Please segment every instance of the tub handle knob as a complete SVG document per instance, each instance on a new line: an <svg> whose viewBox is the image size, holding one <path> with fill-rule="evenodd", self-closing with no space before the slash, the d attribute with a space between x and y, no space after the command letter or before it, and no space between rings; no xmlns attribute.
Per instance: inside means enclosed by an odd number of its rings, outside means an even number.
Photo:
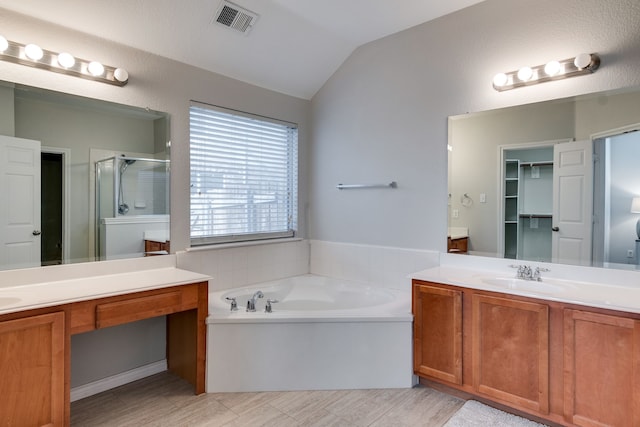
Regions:
<svg viewBox="0 0 640 427"><path fill-rule="evenodd" d="M272 303L276 303L280 301L273 299L267 299L265 309L265 313L272 313Z"/></svg>
<svg viewBox="0 0 640 427"><path fill-rule="evenodd" d="M234 297L235 298L226 297L225 299L229 301L230 301L231 305L230 306L230 310L232 311L236 311L238 310L236 298Z"/></svg>

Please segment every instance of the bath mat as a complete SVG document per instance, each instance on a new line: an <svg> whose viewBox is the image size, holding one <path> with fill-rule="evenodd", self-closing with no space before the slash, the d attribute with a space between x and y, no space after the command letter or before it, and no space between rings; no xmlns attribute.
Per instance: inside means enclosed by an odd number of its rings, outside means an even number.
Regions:
<svg viewBox="0 0 640 427"><path fill-rule="evenodd" d="M524 418L501 411L473 400L469 400L451 417L444 427L483 427L487 426L498 427L545 427L544 425L528 420Z"/></svg>

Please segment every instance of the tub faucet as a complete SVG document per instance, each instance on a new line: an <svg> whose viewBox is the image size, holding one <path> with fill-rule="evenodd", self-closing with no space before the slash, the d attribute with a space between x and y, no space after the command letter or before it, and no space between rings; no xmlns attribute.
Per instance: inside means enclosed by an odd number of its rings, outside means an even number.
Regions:
<svg viewBox="0 0 640 427"><path fill-rule="evenodd" d="M265 309L265 313L271 313L273 312L272 307L272 303L276 303L280 301L273 299L267 299Z"/></svg>
<svg viewBox="0 0 640 427"><path fill-rule="evenodd" d="M247 306L246 311L249 312L255 312L256 310L255 305L256 299L265 297L264 296L264 295L261 291L257 290L253 295L247 302Z"/></svg>
<svg viewBox="0 0 640 427"><path fill-rule="evenodd" d="M226 297L225 299L229 301L230 301L230 311L236 311L238 310L236 298L235 297L231 298L232 297Z"/></svg>

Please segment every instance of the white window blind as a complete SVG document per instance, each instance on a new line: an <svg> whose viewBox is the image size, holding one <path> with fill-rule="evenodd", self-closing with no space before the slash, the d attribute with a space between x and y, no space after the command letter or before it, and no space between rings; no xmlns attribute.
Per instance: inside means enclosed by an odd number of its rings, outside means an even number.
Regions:
<svg viewBox="0 0 640 427"><path fill-rule="evenodd" d="M192 102L190 109L190 164L191 178L190 213L191 244L195 245L293 236L297 226L297 177L298 173L297 126L291 124Z"/></svg>

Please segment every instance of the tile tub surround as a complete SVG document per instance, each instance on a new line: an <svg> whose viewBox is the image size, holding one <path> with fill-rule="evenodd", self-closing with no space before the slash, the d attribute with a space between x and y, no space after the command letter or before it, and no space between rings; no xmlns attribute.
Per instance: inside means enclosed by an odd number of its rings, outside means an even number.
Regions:
<svg viewBox="0 0 640 427"><path fill-rule="evenodd" d="M301 239L286 239L280 240L233 244L222 244L215 246L190 248L177 254L177 267L211 276L215 279L210 282L210 292L244 286L249 284L280 279L309 273L309 241Z"/></svg>
<svg viewBox="0 0 640 427"><path fill-rule="evenodd" d="M299 239L280 241L266 241L250 244L230 244L189 249L176 254L178 267L208 275L214 278L210 285L210 290L215 291L245 286L249 284L270 281L309 273L324 276L360 282L373 286L390 287L396 289L410 289L409 275L414 272L437 266L439 262L439 252L433 251Z"/></svg>
<svg viewBox="0 0 640 427"><path fill-rule="evenodd" d="M495 292L501 292L528 297L634 313L640 313L640 271L619 270L565 265L472 256L463 256L442 253L439 266L414 273L411 278L422 280ZM542 274L542 282L531 281L527 290L510 289L485 283L482 278L515 278L516 270L509 266L522 264L550 269ZM536 283L543 287L546 279L552 284L554 279L560 282L566 281L567 285L566 290L556 293L535 289Z"/></svg>
<svg viewBox="0 0 640 427"><path fill-rule="evenodd" d="M352 281L363 282L371 286L379 286L397 289L410 290L411 286L409 275L414 272L437 266L439 262L439 252L434 251L378 246L310 240L310 273L324 276Z"/></svg>

